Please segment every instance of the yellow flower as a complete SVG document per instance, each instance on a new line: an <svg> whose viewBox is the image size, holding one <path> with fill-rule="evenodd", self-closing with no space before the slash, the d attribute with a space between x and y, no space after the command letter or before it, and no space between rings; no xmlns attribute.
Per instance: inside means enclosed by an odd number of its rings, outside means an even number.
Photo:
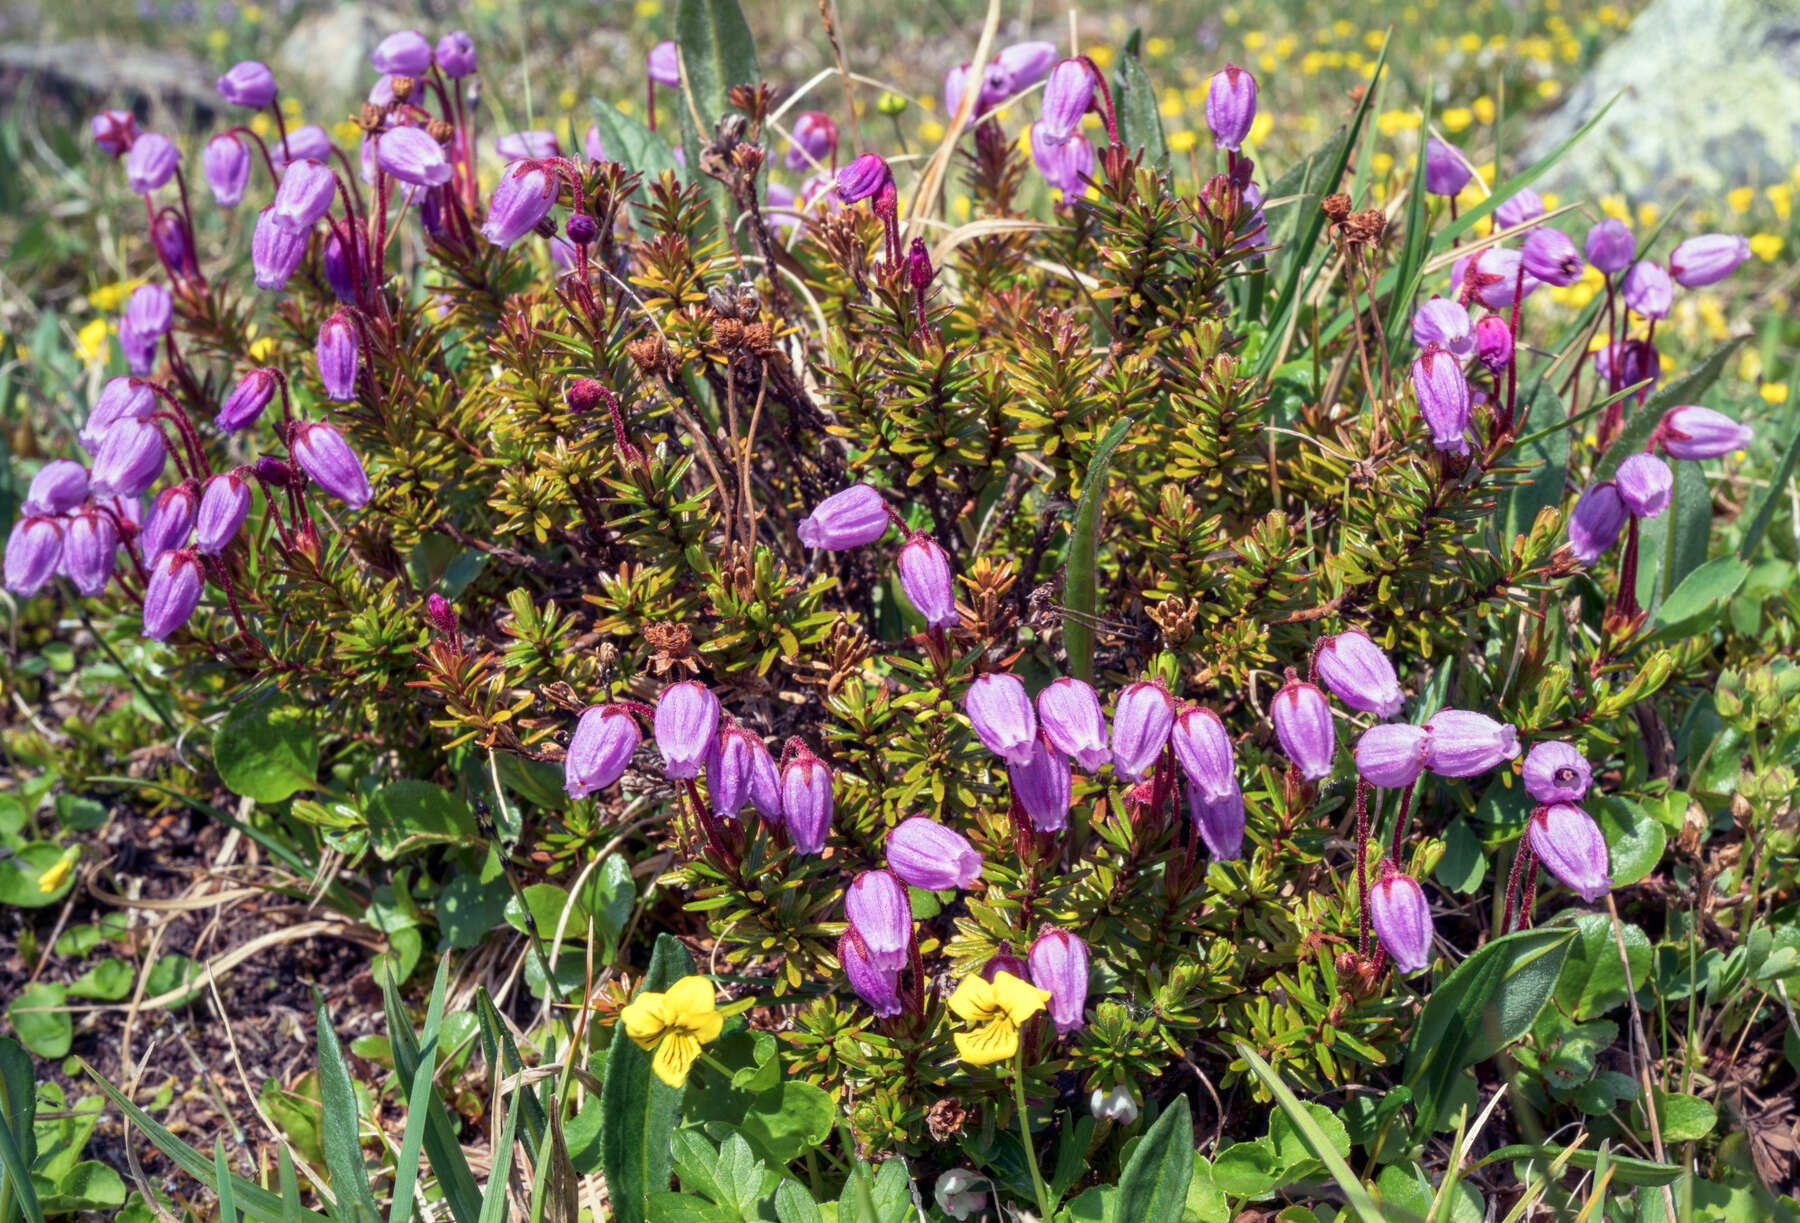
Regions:
<svg viewBox="0 0 1800 1223"><path fill-rule="evenodd" d="M41 894L53 894L68 878L75 860L75 853L66 853L39 877L38 887Z"/></svg>
<svg viewBox="0 0 1800 1223"><path fill-rule="evenodd" d="M1764 262L1771 262L1781 253L1785 240L1779 235L1762 231L1750 237L1749 244L1753 253Z"/></svg>
<svg viewBox="0 0 1800 1223"><path fill-rule="evenodd" d="M84 363L91 362L105 353L107 339L112 326L106 318L96 318L83 325L76 337L76 356Z"/></svg>
<svg viewBox="0 0 1800 1223"><path fill-rule="evenodd" d="M121 309L132 292L146 282L142 277L114 282L94 289L87 296L88 303L102 313L115 313Z"/></svg>
<svg viewBox="0 0 1800 1223"><path fill-rule="evenodd" d="M1273 116L1267 112L1260 112L1253 120L1246 138L1247 142L1253 146L1260 145L1272 129L1273 123Z"/></svg>
<svg viewBox="0 0 1800 1223"><path fill-rule="evenodd" d="M1469 127L1474 118L1470 109L1462 107L1454 107L1445 110L1441 116L1441 122L1446 131L1453 133L1459 133Z"/></svg>
<svg viewBox="0 0 1800 1223"><path fill-rule="evenodd" d="M1035 987L1007 972L998 972L992 984L979 975L966 976L949 999L950 1009L960 1018L971 1024L980 1025L974 1032L953 1034L961 1060L973 1065L987 1065L1013 1058L1019 1047L1019 1027L1045 1007L1052 994Z"/></svg>
<svg viewBox="0 0 1800 1223"><path fill-rule="evenodd" d="M1761 385L1760 394L1765 401L1773 405L1779 405L1785 401L1787 392L1785 384L1778 382L1769 382Z"/></svg>
<svg viewBox="0 0 1800 1223"><path fill-rule="evenodd" d="M1755 193L1753 187L1743 186L1732 190L1727 193L1727 202L1732 211L1739 214L1748 213L1753 203Z"/></svg>
<svg viewBox="0 0 1800 1223"><path fill-rule="evenodd" d="M715 1010L714 985L703 976L691 975L676 981L666 993L642 992L619 1013L627 1035L642 1049L654 1052L652 1067L657 1076L670 1087L682 1087L694 1061L699 1057L702 1045L719 1037L724 1020Z"/></svg>
<svg viewBox="0 0 1800 1223"><path fill-rule="evenodd" d="M1168 146L1172 152L1184 153L1196 147L1198 140L1197 134L1193 131L1184 129L1171 133L1168 138Z"/></svg>
<svg viewBox="0 0 1800 1223"><path fill-rule="evenodd" d="M1472 105L1473 114L1477 121L1483 124L1491 124L1496 116L1496 104L1491 97L1484 95L1475 99Z"/></svg>

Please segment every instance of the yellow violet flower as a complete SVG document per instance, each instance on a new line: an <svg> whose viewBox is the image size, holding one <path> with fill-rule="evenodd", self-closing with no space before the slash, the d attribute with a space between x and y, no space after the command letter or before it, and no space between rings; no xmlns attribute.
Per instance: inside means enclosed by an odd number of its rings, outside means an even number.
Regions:
<svg viewBox="0 0 1800 1223"><path fill-rule="evenodd" d="M52 894L66 881L72 870L76 855L66 852L57 862L45 870L38 880L39 891L43 894Z"/></svg>
<svg viewBox="0 0 1800 1223"><path fill-rule="evenodd" d="M657 1076L670 1087L682 1087L694 1061L700 1056L702 1045L719 1037L724 1019L716 1011L714 985L703 976L691 975L676 981L667 992L642 992L619 1013L627 1035L642 1049L654 1052L652 1067Z"/></svg>
<svg viewBox="0 0 1800 1223"><path fill-rule="evenodd" d="M962 981L949 999L949 1007L959 1018L979 1026L974 1032L953 1034L961 1060L973 1065L987 1065L1013 1058L1019 1047L1019 1029L1023 1023L1044 1009L1051 996L1049 991L1039 989L1003 970L997 974L992 984L978 975L971 975Z"/></svg>

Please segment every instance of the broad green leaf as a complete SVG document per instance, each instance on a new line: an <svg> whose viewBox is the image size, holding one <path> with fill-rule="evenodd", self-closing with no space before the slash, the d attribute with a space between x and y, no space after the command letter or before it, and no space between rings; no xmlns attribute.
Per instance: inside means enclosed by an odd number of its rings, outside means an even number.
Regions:
<svg viewBox="0 0 1800 1223"><path fill-rule="evenodd" d="M778 1187L774 1196L774 1206L779 1223L824 1223L824 1217L818 1205L807 1190L794 1179L784 1179Z"/></svg>
<svg viewBox="0 0 1800 1223"><path fill-rule="evenodd" d="M728 112L728 92L735 85L755 85L761 77L752 36L737 0L677 0L675 20L676 40L685 77L684 86L669 93L678 116L685 158L690 177L704 185L716 217L724 217L727 204L722 184L700 173L700 150L712 141L716 122Z"/></svg>
<svg viewBox="0 0 1800 1223"><path fill-rule="evenodd" d="M1347 1145L1347 1135L1340 1124L1335 1134L1328 1134L1309 1110L1299 1100L1274 1069L1243 1040L1237 1040L1234 1047L1255 1076L1274 1097L1302 1147L1322 1164L1362 1223L1382 1223L1382 1218L1366 1188L1349 1166L1340 1150L1340 1140Z"/></svg>
<svg viewBox="0 0 1800 1223"><path fill-rule="evenodd" d="M20 989L6 1005L7 1018L20 1042L36 1056L48 1060L58 1059L67 1055L71 1047L73 1026L69 1012L63 1008L66 1002L66 988L62 984L40 981Z"/></svg>
<svg viewBox="0 0 1800 1223"><path fill-rule="evenodd" d="M205 972L199 963L180 953L171 953L159 957L148 972L145 985L145 997L159 997L181 991L163 1005L171 1010L185 1005L197 998L204 988Z"/></svg>
<svg viewBox="0 0 1800 1223"><path fill-rule="evenodd" d="M1667 834L1662 826L1648 815L1636 802L1618 795L1602 795L1590 800L1589 807L1607 843L1610 861L1610 877L1615 888L1626 886L1642 879L1652 871L1660 860L1665 847Z"/></svg>
<svg viewBox="0 0 1800 1223"><path fill-rule="evenodd" d="M108 1001L120 1001L130 992L135 974L129 964L119 958L109 957L96 963L68 986L68 992L75 996Z"/></svg>
<svg viewBox="0 0 1800 1223"><path fill-rule="evenodd" d="M414 779L403 779L386 784L370 798L365 809L376 852L387 861L427 844L444 843L472 845L482 843L474 817L463 799L431 783Z"/></svg>
<svg viewBox="0 0 1800 1223"><path fill-rule="evenodd" d="M1315 1170L1323 1171L1323 1163L1314 1155L1307 1139L1300 1134L1294 1119L1284 1109L1270 1115L1269 1140L1274 1148L1278 1167L1284 1172L1284 1182L1291 1183L1301 1179L1310 1179ZM1331 1108L1304 1100L1301 1105L1321 1133L1325 1135L1338 1155L1347 1158L1351 1148L1350 1138L1344 1122ZM1295 1175L1304 1170L1307 1176Z"/></svg>
<svg viewBox="0 0 1800 1223"><path fill-rule="evenodd" d="M14 853L0 858L0 905L21 908L40 908L61 902L73 887L78 873L73 867L69 852L51 842L33 841L22 846Z"/></svg>
<svg viewBox="0 0 1800 1223"><path fill-rule="evenodd" d="M0 1036L0 1217L9 1223L22 1214L28 1223L42 1223L43 1214L28 1171L37 1158L35 1121L37 1105L35 1075L32 1060L18 1041Z"/></svg>
<svg viewBox="0 0 1800 1223"><path fill-rule="evenodd" d="M1654 1100L1664 1142L1696 1141L1710 1134L1717 1122L1717 1114L1713 1105L1695 1095L1662 1091L1655 1091ZM1647 1124L1644 1128L1647 1137Z"/></svg>
<svg viewBox="0 0 1800 1223"><path fill-rule="evenodd" d="M47 1186L42 1177L34 1174L41 1207L47 1215L64 1215L87 1211L112 1211L122 1206L126 1196L125 1186L117 1171L105 1164L94 1160L79 1161L53 1186ZM236 1223L222 1214L223 1223Z"/></svg>
<svg viewBox="0 0 1800 1223"><path fill-rule="evenodd" d="M1116 67L1113 88L1121 139L1126 149L1135 154L1141 150L1144 164L1155 166L1167 160L1168 152L1161 121L1156 91L1144 69L1141 58L1141 30L1134 27L1124 44Z"/></svg>
<svg viewBox="0 0 1800 1223"><path fill-rule="evenodd" d="M1101 515L1106 495L1111 458L1132 427L1132 420L1126 417L1114 423L1100 441L1087 470L1069 544L1064 596L1069 613L1063 620L1064 642L1072 674L1088 683L1092 680L1093 636L1091 619L1095 613L1096 583L1096 563Z"/></svg>
<svg viewBox="0 0 1800 1223"><path fill-rule="evenodd" d="M1194 1170L1194 1146L1191 1115L1186 1097L1178 1094L1132 1153L1121 1174L1114 1216L1122 1220L1178 1219L1184 1207Z"/></svg>
<svg viewBox="0 0 1800 1223"><path fill-rule="evenodd" d="M467 949L477 945L481 938L504 920L512 894L504 876L498 852L489 846L478 869L457 869L446 879L433 908L440 928L452 947Z"/></svg>
<svg viewBox="0 0 1800 1223"><path fill-rule="evenodd" d="M320 759L319 745L310 715L298 708L267 700L236 703L216 730L213 741L214 763L224 784L234 793L261 803L274 803L316 786Z"/></svg>
<svg viewBox="0 0 1800 1223"><path fill-rule="evenodd" d="M1627 1000L1626 976L1609 914L1586 912L1573 914L1566 923L1543 929L1574 932L1555 990L1558 1008L1579 1021L1597 1017ZM1651 949L1648 937L1635 925L1623 924L1622 934L1634 984L1643 985L1650 966Z"/></svg>
<svg viewBox="0 0 1800 1223"><path fill-rule="evenodd" d="M339 1223L376 1223L380 1219L370 1186L370 1175L362 1157L359 1107L351 1074L322 995L315 1000L315 1018L324 1122L322 1139L330 1187L336 1201L334 1215Z"/></svg>
<svg viewBox="0 0 1800 1223"><path fill-rule="evenodd" d="M744 1135L780 1164L786 1164L823 1141L830 1134L837 1111L829 1095L814 1085L798 1080L789 1080L758 1096L740 1124Z"/></svg>
<svg viewBox="0 0 1800 1223"><path fill-rule="evenodd" d="M1640 605L1654 615L1670 589L1705 561L1711 534L1711 494L1699 464L1692 462L1673 462L1672 467L1673 482L1670 507L1663 513L1641 523L1637 595Z"/></svg>
<svg viewBox="0 0 1800 1223"><path fill-rule="evenodd" d="M1191 1220L1201 1223L1230 1218L1226 1195L1214 1182L1211 1162L1197 1151L1194 1156L1194 1171L1189 1184L1183 1217L1184 1223Z"/></svg>
<svg viewBox="0 0 1800 1223"><path fill-rule="evenodd" d="M616 1223L648 1223L649 1195L665 1191L671 1180L671 1137L678 1121L684 1088L671 1088L656 1077L651 1068L652 1053L641 1049L618 1029L608 1050L602 1095L601 1160ZM678 979L693 973L693 960L680 942L665 933L658 936L640 991L664 991Z"/></svg>
<svg viewBox="0 0 1800 1223"><path fill-rule="evenodd" d="M1725 613L1731 600L1749 575L1749 567L1738 555L1728 555L1715 558L1693 570L1657 608L1650 622L1652 630L1645 639L1646 644L1677 639L1709 631Z"/></svg>
<svg viewBox="0 0 1800 1223"><path fill-rule="evenodd" d="M1417 1114L1414 1135L1420 1139L1434 1131L1455 1086L1463 1079L1467 1068L1523 1036L1551 995L1574 934L1566 929L1530 929L1508 934L1480 948L1436 986L1414 1026L1405 1057L1404 1083L1412 1092Z"/></svg>

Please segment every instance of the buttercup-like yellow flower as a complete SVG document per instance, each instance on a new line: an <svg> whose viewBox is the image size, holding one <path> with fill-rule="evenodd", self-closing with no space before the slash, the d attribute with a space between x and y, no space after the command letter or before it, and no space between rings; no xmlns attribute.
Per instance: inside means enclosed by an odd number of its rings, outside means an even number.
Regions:
<svg viewBox="0 0 1800 1223"><path fill-rule="evenodd" d="M619 1013L627 1035L642 1049L654 1052L652 1067L657 1076L671 1087L683 1085L694 1061L699 1057L702 1045L719 1037L724 1019L716 1012L714 987L707 978L693 974L676 981L666 993L642 992Z"/></svg>
<svg viewBox="0 0 1800 1223"><path fill-rule="evenodd" d="M74 855L67 853L42 873L38 881L38 887L41 894L53 894L70 875L75 861Z"/></svg>
<svg viewBox="0 0 1800 1223"><path fill-rule="evenodd" d="M1037 988L1009 973L1001 971L991 984L979 975L971 975L962 981L949 999L950 1009L961 1019L979 1026L973 1032L953 1034L961 1060L973 1065L988 1065L1014 1057L1019 1047L1019 1029L1023 1023L1045 1008L1051 996L1049 992Z"/></svg>

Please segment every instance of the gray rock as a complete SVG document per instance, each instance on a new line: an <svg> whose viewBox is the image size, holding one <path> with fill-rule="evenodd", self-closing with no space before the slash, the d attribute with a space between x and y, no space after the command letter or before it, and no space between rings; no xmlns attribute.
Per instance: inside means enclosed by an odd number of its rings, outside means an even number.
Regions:
<svg viewBox="0 0 1800 1223"><path fill-rule="evenodd" d="M284 91L327 104L349 104L363 100L377 76L368 59L372 51L384 35L408 26L395 19L380 20L369 10L358 4L346 4L302 19L290 31L271 62Z"/></svg>
<svg viewBox="0 0 1800 1223"><path fill-rule="evenodd" d="M1619 190L1636 201L1672 202L1685 193L1712 199L1734 187L1784 181L1800 159L1800 0L1656 0L1636 18L1624 36L1604 52L1559 107L1536 123L1519 155L1523 166L1549 153L1616 95L1621 95L1601 123L1572 150L1539 186L1587 198Z"/></svg>

